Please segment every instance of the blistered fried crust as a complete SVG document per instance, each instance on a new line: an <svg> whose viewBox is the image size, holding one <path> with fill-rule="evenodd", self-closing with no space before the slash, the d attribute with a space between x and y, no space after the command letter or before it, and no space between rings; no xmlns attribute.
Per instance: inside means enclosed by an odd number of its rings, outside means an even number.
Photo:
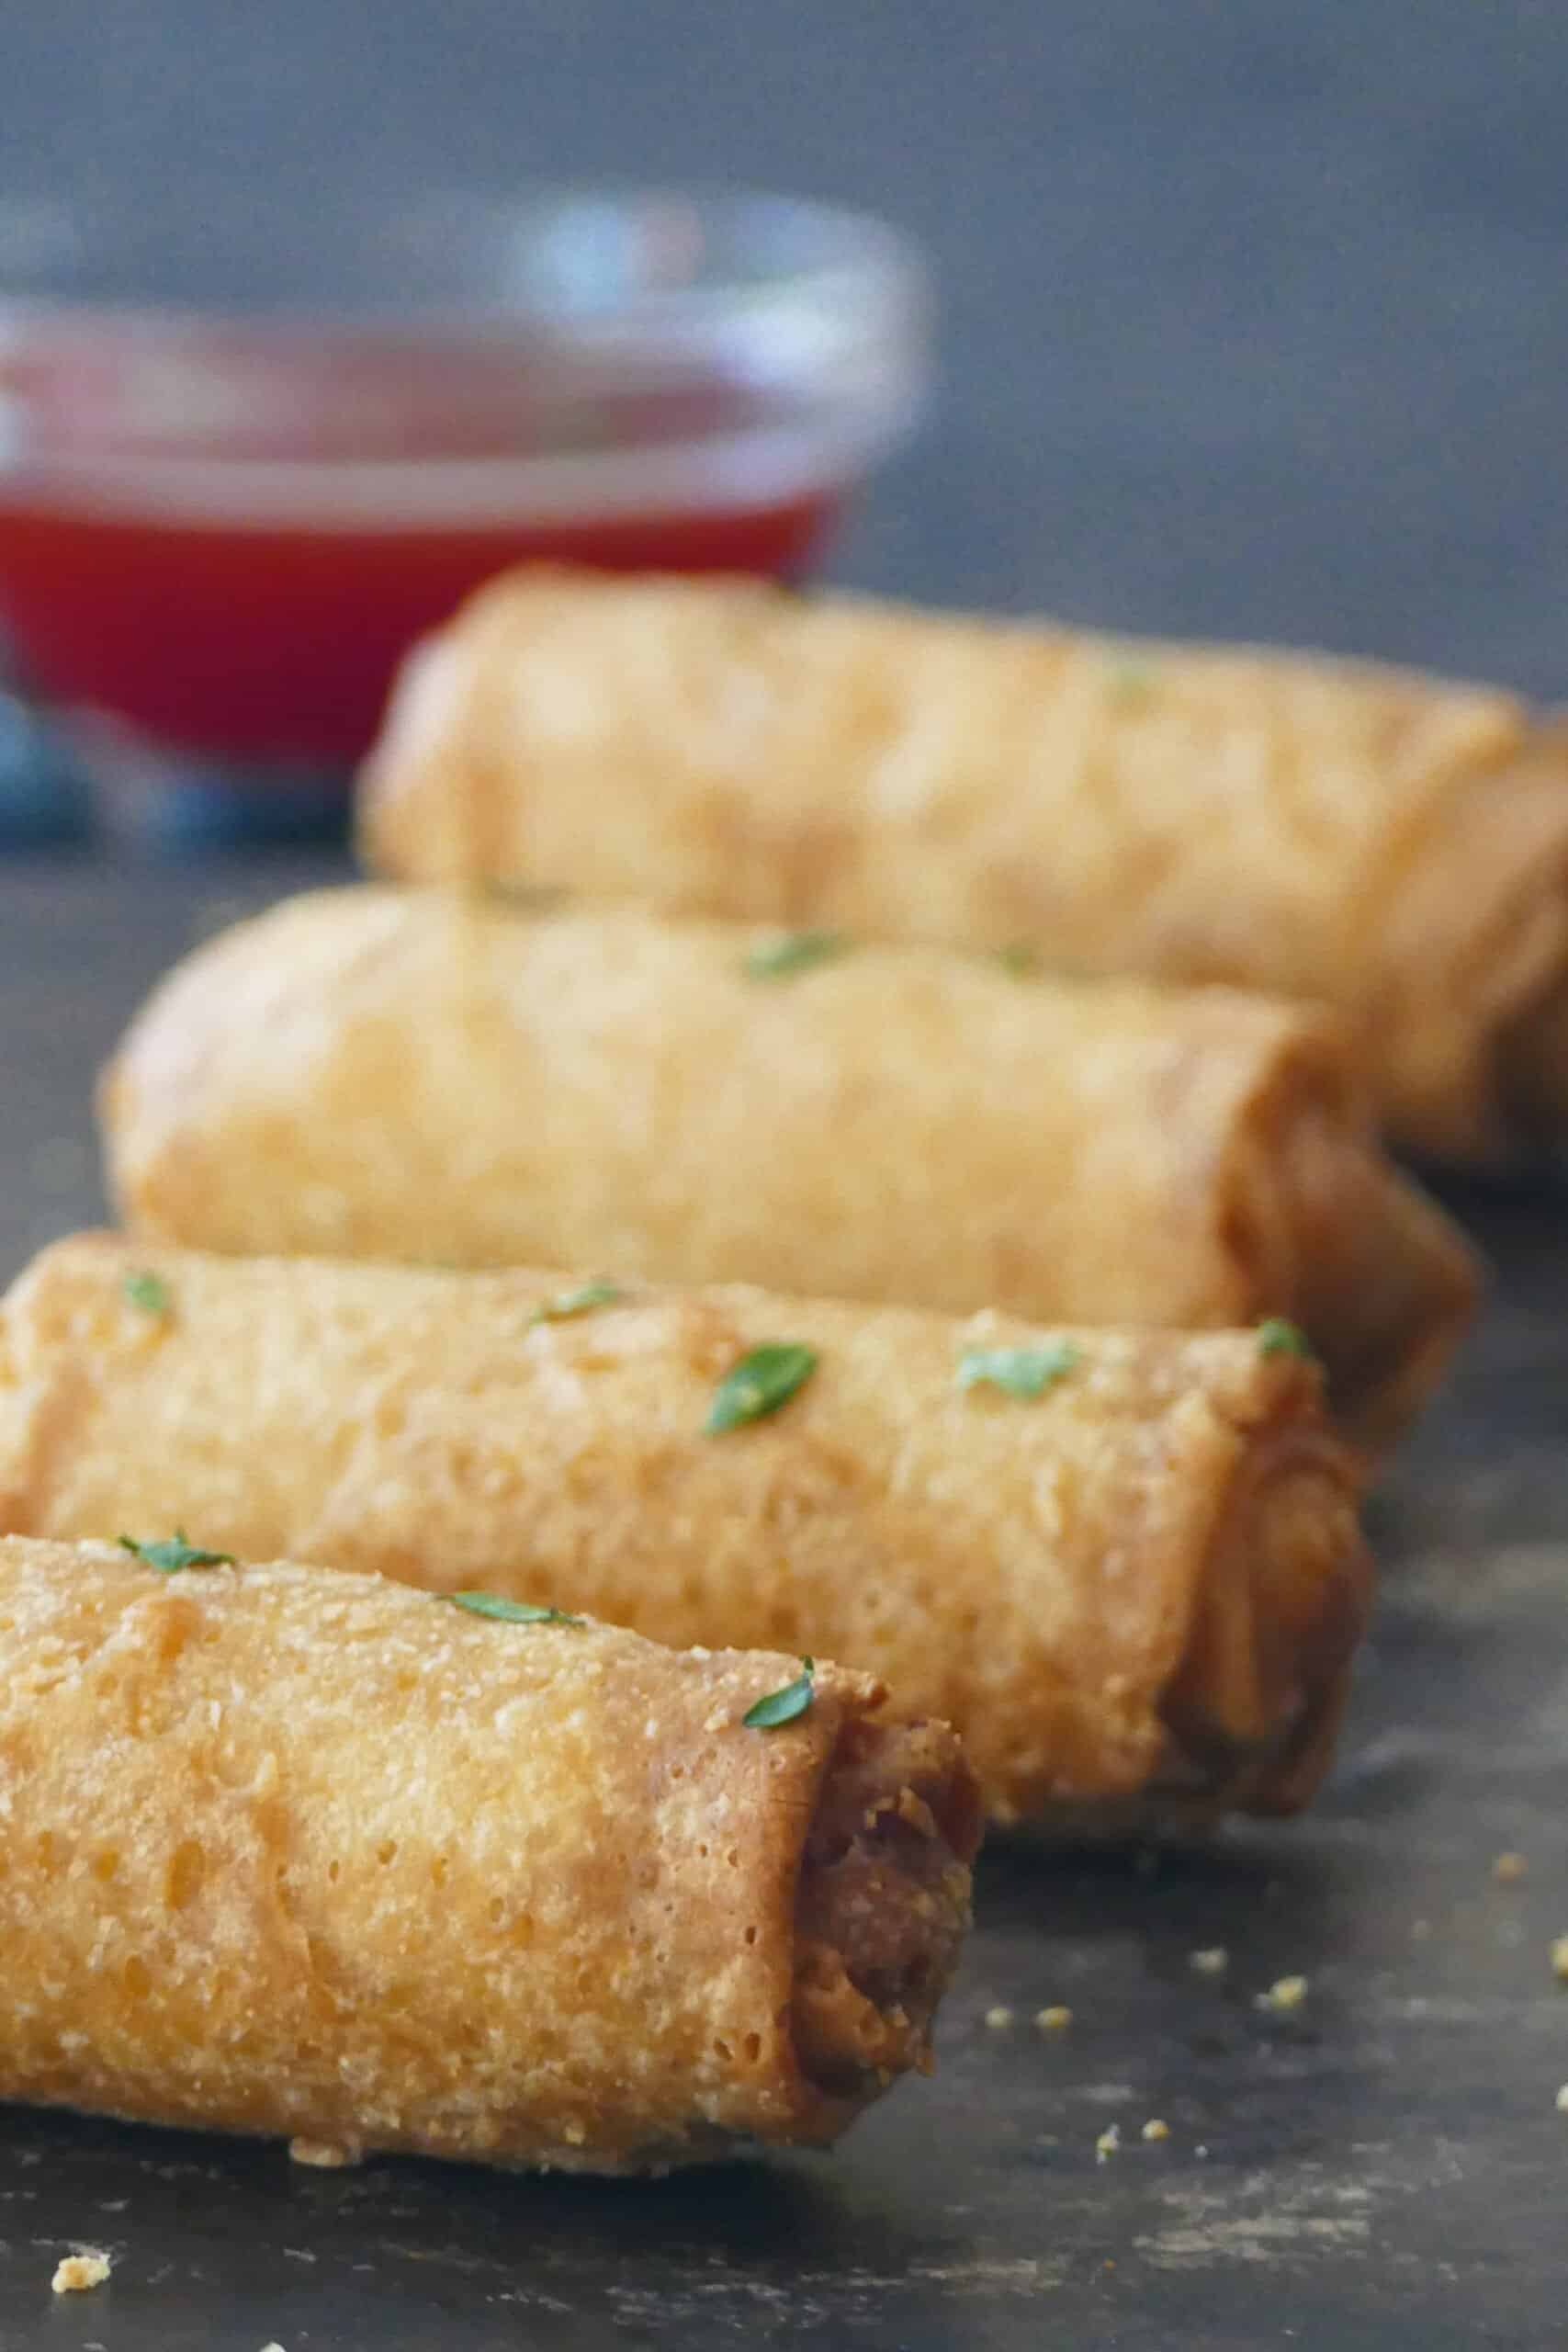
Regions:
<svg viewBox="0 0 1568 2352"><path fill-rule="evenodd" d="M884 1677L910 1713L953 1722L965 1737L997 1820L1135 1801L1171 1773L1171 1700L1225 1728L1224 1747L1183 1737L1185 1784L1215 1805L1300 1801L1311 1782L1280 1746L1337 1705L1364 1600L1365 1564L1356 1530L1357 1464L1324 1429L1315 1369L1247 1333L1048 1332L991 1315L958 1319L724 1288L674 1294L641 1289L564 1321L536 1318L571 1276L520 1272L461 1275L320 1261L222 1259L88 1235L57 1245L33 1263L0 1309L0 1529L72 1536L188 1530L194 1539L251 1557L293 1553L446 1590L478 1586L592 1612L668 1642L753 1645L842 1658ZM704 1430L716 1385L751 1347L778 1340L809 1346L818 1367L779 1411L718 1438ZM969 1347L1066 1346L1065 1373L1032 1402L956 1381ZM1295 1679L1258 1670L1264 1699L1237 1713L1250 1652L1298 1641ZM124 1287L133 1271L156 1272L168 1304L151 1314ZM1239 1626L1223 1645L1205 1626Z"/></svg>
<svg viewBox="0 0 1568 2352"><path fill-rule="evenodd" d="M882 1726L878 1684L822 1664L807 1713L773 1732L746 1728L744 1712L799 1669L780 1655L675 1654L597 1624L497 1623L374 1577L283 1565L158 1572L118 1549L0 1541L0 2098L94 2109L137 2120L294 2138L350 2154L377 2149L593 2171L663 2166L760 2142L827 2142L901 2071L928 2064L929 2028L964 1932L978 1812L973 1780L944 1725ZM883 1864L842 1886L834 1867L848 1801ZM830 1970L854 1997L826 2017L815 1988ZM875 1826L886 1815L912 1824L907 1854Z"/></svg>
<svg viewBox="0 0 1568 2352"><path fill-rule="evenodd" d="M560 1263L690 1283L744 1279L787 1290L965 1311L987 1304L1035 1319L1214 1328L1280 1313L1302 1322L1328 1366L1335 1408L1369 1444L1393 1437L1436 1383L1468 1317L1476 1283L1463 1239L1377 1149L1343 1041L1323 1015L1218 989L1176 994L1131 983L1052 983L949 951L860 946L771 981L747 972L769 934L727 924L671 923L626 911L525 916L498 905L367 888L298 899L206 945L165 981L133 1028L102 1089L111 1178L129 1223L162 1239L244 1252L310 1251L471 1265Z"/></svg>
<svg viewBox="0 0 1568 2352"><path fill-rule="evenodd" d="M365 780L361 841L378 871L412 879L558 887L691 910L991 944L1027 939L1062 968L1238 985L1331 1002L1344 1013L1391 1126L1414 1148L1459 1159L1495 1157L1517 1141L1500 1043L1568 973L1568 732L1505 693L1364 664L1247 649L1143 644L828 597L799 600L755 582L627 581L536 567L493 582L411 660Z"/></svg>

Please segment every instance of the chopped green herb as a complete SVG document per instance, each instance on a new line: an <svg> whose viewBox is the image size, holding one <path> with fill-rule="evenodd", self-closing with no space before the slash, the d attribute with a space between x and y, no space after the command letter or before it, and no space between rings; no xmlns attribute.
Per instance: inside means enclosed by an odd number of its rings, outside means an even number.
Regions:
<svg viewBox="0 0 1568 2352"><path fill-rule="evenodd" d="M1141 702L1154 693L1156 682L1156 672L1145 662L1129 659L1116 664L1108 673L1106 688L1114 700L1125 704Z"/></svg>
<svg viewBox="0 0 1568 2352"><path fill-rule="evenodd" d="M608 1280L595 1280L555 1295L538 1306L530 1319L531 1324L574 1318L602 1306L610 1305L621 1299L624 1295L620 1285Z"/></svg>
<svg viewBox="0 0 1568 2352"><path fill-rule="evenodd" d="M1027 942L1018 942L1005 945L995 952L995 960L1005 971L1017 978L1035 977L1041 969L1041 959L1038 950Z"/></svg>
<svg viewBox="0 0 1568 2352"><path fill-rule="evenodd" d="M170 1539L144 1544L121 1534L118 1539L120 1545L147 1565L164 1574L171 1574L184 1570L235 1564L232 1555L191 1546L182 1528Z"/></svg>
<svg viewBox="0 0 1568 2352"><path fill-rule="evenodd" d="M814 1660L807 1656L801 1658L802 1673L794 1681L761 1698L747 1711L742 1719L745 1727L764 1729L781 1726L797 1718L809 1709L814 1694Z"/></svg>
<svg viewBox="0 0 1568 2352"><path fill-rule="evenodd" d="M844 953L845 942L836 931L810 929L775 934L753 945L744 959L744 974L752 979L768 980L787 977Z"/></svg>
<svg viewBox="0 0 1568 2352"><path fill-rule="evenodd" d="M787 1402L814 1373L818 1360L812 1348L794 1342L765 1342L750 1350L731 1369L716 1390L705 1426L705 1434L721 1434L772 1413Z"/></svg>
<svg viewBox="0 0 1568 2352"><path fill-rule="evenodd" d="M1036 1398L1077 1366L1081 1351L1071 1342L1055 1342L1044 1346L968 1350L961 1358L957 1372L957 1385L964 1390L982 1384L994 1385L1025 1401Z"/></svg>
<svg viewBox="0 0 1568 2352"><path fill-rule="evenodd" d="M162 1316L168 1312L172 1304L172 1296L168 1286L162 1277L150 1270L130 1271L124 1275L122 1284L123 1295L130 1304L150 1315Z"/></svg>
<svg viewBox="0 0 1568 2352"><path fill-rule="evenodd" d="M1305 1335L1296 1324L1283 1317L1269 1317L1258 1325L1257 1333L1259 1353L1266 1357L1285 1354L1313 1360L1314 1352Z"/></svg>
<svg viewBox="0 0 1568 2352"><path fill-rule="evenodd" d="M481 1617L511 1623L536 1624L550 1623L581 1627L586 1620L554 1607L521 1601L481 1591L462 1591L441 1597L449 1604Z"/></svg>

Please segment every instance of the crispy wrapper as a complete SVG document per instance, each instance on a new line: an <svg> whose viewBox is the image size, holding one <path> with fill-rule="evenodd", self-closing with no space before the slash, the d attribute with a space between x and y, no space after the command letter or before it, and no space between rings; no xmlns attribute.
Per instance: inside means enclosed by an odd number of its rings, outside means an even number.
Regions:
<svg viewBox="0 0 1568 2352"><path fill-rule="evenodd" d="M1353 1459L1323 1424L1314 1367L1254 1334L1049 1333L987 1314L971 1320L724 1289L643 1293L540 1320L564 1286L560 1274L439 1272L321 1261L221 1259L85 1235L54 1246L19 1280L0 1311L0 1529L73 1537L186 1529L193 1540L253 1558L286 1554L381 1572L438 1591L475 1588L592 1612L673 1644L731 1643L833 1657L885 1677L907 1709L958 1726L999 1822L1107 1819L1295 1808L1325 1770L1368 1594ZM720 1383L763 1343L807 1346L816 1369L775 1410L716 1435L706 1425ZM1032 1399L959 1377L971 1350L1049 1348L1055 1376Z"/></svg>
<svg viewBox="0 0 1568 2352"><path fill-rule="evenodd" d="M361 838L372 864L389 876L450 882L502 881L640 899L669 909L989 944L1030 941L1062 969L1233 984L1334 1003L1346 1017L1391 1129L1419 1151L1478 1161L1568 1128L1568 1055L1545 1060L1537 1035L1568 994L1568 732L1506 694L1329 658L1122 641L832 598L800 599L759 582L604 579L541 567L503 577L412 659L366 775Z"/></svg>
<svg viewBox="0 0 1568 2352"><path fill-rule="evenodd" d="M828 2143L901 2072L929 2065L929 2026L963 1939L980 1812L972 1777L946 1725L883 1721L880 1684L824 1664L807 1713L773 1731L744 1726L750 1704L799 1673L796 1659L760 1653L673 1653L602 1624L495 1623L376 1577L287 1564L161 1572L115 1547L0 1540L0 2098L103 2110L133 2120L295 2138L307 2162L384 2150L589 2171L651 2168L732 2153L741 2143Z"/></svg>
<svg viewBox="0 0 1568 2352"><path fill-rule="evenodd" d="M1336 1411L1371 1446L1395 1436L1442 1372L1474 1301L1474 1262L1457 1228L1388 1163L1370 1132L1347 1052L1332 1023L1314 1012L1217 989L1188 993L1017 978L993 960L919 948L863 947L793 967L770 934L616 911L538 915L441 894L363 888L296 899L204 946L164 982L132 1030L101 1091L112 1183L129 1224L160 1239L241 1253L311 1251L465 1265L563 1264L688 1283L745 1279L776 1289L966 1311L990 1303L1034 1320L1233 1328L1277 1312L1301 1322L1326 1365Z"/></svg>

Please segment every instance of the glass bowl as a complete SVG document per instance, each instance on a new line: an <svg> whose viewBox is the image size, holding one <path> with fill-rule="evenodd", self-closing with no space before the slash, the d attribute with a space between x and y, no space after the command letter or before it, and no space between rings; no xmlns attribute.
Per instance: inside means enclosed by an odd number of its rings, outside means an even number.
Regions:
<svg viewBox="0 0 1568 2352"><path fill-rule="evenodd" d="M26 688L69 714L102 785L137 807L152 792L211 810L215 797L285 831L341 805L346 774L371 739L397 660L483 578L519 560L798 574L854 484L913 421L925 379L927 285L918 255L885 224L818 203L761 195L555 190L496 198L434 197L380 209L190 198L95 209L48 200L0 199L0 616Z"/></svg>

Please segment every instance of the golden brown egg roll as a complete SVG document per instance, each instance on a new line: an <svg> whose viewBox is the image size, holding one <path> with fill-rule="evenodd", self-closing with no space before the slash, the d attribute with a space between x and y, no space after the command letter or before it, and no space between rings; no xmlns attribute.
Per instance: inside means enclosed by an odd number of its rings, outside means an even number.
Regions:
<svg viewBox="0 0 1568 2352"><path fill-rule="evenodd" d="M910 1712L953 1722L965 1739L996 1819L1082 1826L1299 1805L1325 1770L1368 1593L1353 1459L1323 1424L1317 1375L1283 1328L1260 1334L1048 1333L988 1314L969 1320L728 1289L604 1295L539 1272L453 1273L324 1261L227 1259L84 1235L43 1252L0 1306L0 1531L79 1538L176 1525L244 1558L288 1555L381 1572L438 1591L470 1587L592 1613L672 1644L761 1645L833 1657L884 1677Z"/></svg>
<svg viewBox="0 0 1568 2352"><path fill-rule="evenodd" d="M803 1713L766 1729L743 1721L757 1701L802 1679L798 1659L757 1653L671 1652L583 1618L499 1623L376 1577L295 1565L229 1566L141 1522L146 1557L112 1546L0 1542L0 2099L66 2105L139 2120L295 2138L308 2157L380 2150L589 2171L660 2168L759 2143L829 2143L901 2072L929 2065L929 2027L963 1939L980 1811L973 1778L947 1726L882 1719L880 1684L818 1663Z"/></svg>
<svg viewBox="0 0 1568 2352"><path fill-rule="evenodd" d="M629 910L537 915L435 893L359 888L293 900L205 945L164 983L132 1031L102 1091L112 1183L129 1224L161 1239L244 1253L308 1251L463 1264L572 1264L678 1282L748 1280L771 1288L965 1311L991 1303L1032 1320L1233 1328L1276 1311L1301 1322L1327 1368L1334 1407L1363 1442L1387 1442L1414 1413L1443 1370L1474 1302L1474 1265L1458 1229L1390 1165L1371 1136L1347 1054L1330 1022L1314 1012L1218 989L1180 995L1130 984L1044 983L950 951L877 946L811 958L810 944L722 924L672 924Z"/></svg>
<svg viewBox="0 0 1568 2352"><path fill-rule="evenodd" d="M1546 1007L1568 990L1568 730L1502 692L1366 664L1270 650L1143 643L829 597L801 599L759 582L605 579L541 567L503 576L412 658L364 779L361 841L377 869L412 879L557 887L692 911L994 945L1027 941L1061 970L1236 985L1329 1002L1345 1015L1391 1130L1418 1151L1469 1161L1499 1157L1529 1132L1568 1131L1568 1059L1554 1060L1545 1088L1513 1081Z"/></svg>

